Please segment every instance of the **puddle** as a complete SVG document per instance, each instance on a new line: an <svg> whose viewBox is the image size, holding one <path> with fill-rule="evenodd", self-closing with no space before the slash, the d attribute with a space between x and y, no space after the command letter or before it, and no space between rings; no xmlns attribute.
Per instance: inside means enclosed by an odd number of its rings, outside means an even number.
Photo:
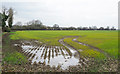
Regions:
<svg viewBox="0 0 120 74"><path fill-rule="evenodd" d="M80 49L78 50L81 52L84 50Z"/></svg>
<svg viewBox="0 0 120 74"><path fill-rule="evenodd" d="M24 53L30 58L27 60L31 60L32 63L31 64L37 63L38 64L43 64L48 65L52 67L54 67L61 66L61 67L63 70L68 69L69 66L73 66L78 65L79 61L79 56L76 57L75 55L77 51L74 50L70 47L66 47L69 49L66 49L62 46L51 46L41 45L37 46L31 45L24 45L27 44L23 42L21 46L23 51L23 53ZM27 42L27 43L31 44L32 43ZM15 44L16 47L18 44ZM77 54L79 55L78 52Z"/></svg>
<svg viewBox="0 0 120 74"><path fill-rule="evenodd" d="M88 45L77 41L77 38L76 38L72 40L82 45L87 46L88 46Z"/></svg>
<svg viewBox="0 0 120 74"><path fill-rule="evenodd" d="M18 46L20 44L14 44L14 46Z"/></svg>

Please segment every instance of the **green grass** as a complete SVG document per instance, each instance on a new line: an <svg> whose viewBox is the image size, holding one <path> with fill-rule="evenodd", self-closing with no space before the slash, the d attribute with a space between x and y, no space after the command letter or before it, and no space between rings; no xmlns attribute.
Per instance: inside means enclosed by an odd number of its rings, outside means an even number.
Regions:
<svg viewBox="0 0 120 74"><path fill-rule="evenodd" d="M103 54L87 46L81 45L77 43L72 41L73 38L74 40L74 37L70 38L65 38L64 41L65 42L73 47L79 51L81 56L88 57L95 57L93 58L98 59L102 60L106 58L107 57ZM80 51L81 50L83 51Z"/></svg>
<svg viewBox="0 0 120 74"><path fill-rule="evenodd" d="M3 56L3 60L2 63L6 64L24 64L28 62L27 58L24 54L19 52L15 49L13 49L15 48L11 46L11 40L8 35L7 37L6 35L6 38L3 38L3 43L2 46L3 44L2 49L3 54L2 52ZM3 33L3 35L7 34L9 33ZM20 48L20 50L21 50L21 49ZM4 62L5 62L6 63L4 63Z"/></svg>
<svg viewBox="0 0 120 74"><path fill-rule="evenodd" d="M21 39L25 39L27 40L31 39L35 39L47 44L48 45L61 45L58 41L59 39L64 37L67 36L81 36L83 37L79 37L78 40L78 41L88 44L92 45L101 49L102 50L103 50L109 54L114 58L117 58L118 54L117 55L118 51L118 31L75 31L71 30L73 31L21 31L11 32L12 34L10 35L10 39L16 40ZM82 46L77 44L72 41L70 41L72 38L69 39L65 42L67 42L77 49L83 49L85 50L83 54L82 52L83 55L87 53L91 54L89 55L95 55L92 53L96 53L97 55L101 55L101 54L95 51L89 50L91 49L85 46Z"/></svg>
<svg viewBox="0 0 120 74"><path fill-rule="evenodd" d="M99 32L95 31L97 32L92 32L89 34L88 34L84 37L79 37L77 40L81 42L89 44L99 48L102 50L103 50L111 55L112 57L117 59L118 57L118 32L116 31L103 31Z"/></svg>
<svg viewBox="0 0 120 74"><path fill-rule="evenodd" d="M18 52L15 52L11 53L7 53L5 58L2 60L5 61L9 64L25 64L27 61L28 60L24 58L27 58L22 54Z"/></svg>

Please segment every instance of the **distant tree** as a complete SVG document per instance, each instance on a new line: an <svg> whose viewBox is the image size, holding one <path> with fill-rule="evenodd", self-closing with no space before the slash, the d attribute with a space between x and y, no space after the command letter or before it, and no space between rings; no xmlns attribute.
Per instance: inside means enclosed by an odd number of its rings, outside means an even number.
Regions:
<svg viewBox="0 0 120 74"><path fill-rule="evenodd" d="M113 26L111 29L112 30L116 30Z"/></svg>
<svg viewBox="0 0 120 74"><path fill-rule="evenodd" d="M58 24L54 24L53 26L54 28L58 28L60 26Z"/></svg>
<svg viewBox="0 0 120 74"><path fill-rule="evenodd" d="M54 24L53 26L53 30L59 30L60 29L58 24Z"/></svg>
<svg viewBox="0 0 120 74"><path fill-rule="evenodd" d="M88 27L84 27L81 29L85 30L88 30Z"/></svg>
<svg viewBox="0 0 120 74"><path fill-rule="evenodd" d="M89 26L88 30L92 30L92 27Z"/></svg>
<svg viewBox="0 0 120 74"><path fill-rule="evenodd" d="M69 28L65 27L61 27L60 30L69 30Z"/></svg>
<svg viewBox="0 0 120 74"><path fill-rule="evenodd" d="M18 22L14 24L11 29L15 30L13 29L20 29L18 30L23 29L22 22Z"/></svg>
<svg viewBox="0 0 120 74"><path fill-rule="evenodd" d="M16 23L15 24L15 25L22 26L22 22L18 22Z"/></svg>
<svg viewBox="0 0 120 74"><path fill-rule="evenodd" d="M43 25L41 21L40 20L35 20L34 23L36 25L40 24L38 25Z"/></svg>
<svg viewBox="0 0 120 74"><path fill-rule="evenodd" d="M104 27L100 27L99 30L104 30Z"/></svg>
<svg viewBox="0 0 120 74"><path fill-rule="evenodd" d="M110 29L108 25L105 29L105 30L109 30Z"/></svg>
<svg viewBox="0 0 120 74"><path fill-rule="evenodd" d="M78 30L82 30L82 27L81 26L76 29Z"/></svg>
<svg viewBox="0 0 120 74"><path fill-rule="evenodd" d="M48 28L44 25L42 23L40 20L33 20L28 22L27 23L28 26L27 27L28 29L39 30L44 30Z"/></svg>
<svg viewBox="0 0 120 74"><path fill-rule="evenodd" d="M67 29L72 30L78 30L74 27L70 27Z"/></svg>
<svg viewBox="0 0 120 74"><path fill-rule="evenodd" d="M99 29L95 26L92 27L93 30L96 30Z"/></svg>

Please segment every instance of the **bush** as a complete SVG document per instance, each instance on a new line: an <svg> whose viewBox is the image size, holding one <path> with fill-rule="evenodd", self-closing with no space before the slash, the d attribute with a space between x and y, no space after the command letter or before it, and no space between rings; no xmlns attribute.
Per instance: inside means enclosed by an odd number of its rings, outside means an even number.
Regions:
<svg viewBox="0 0 120 74"><path fill-rule="evenodd" d="M3 30L3 32L10 32L11 30L12 29L8 27L4 27Z"/></svg>

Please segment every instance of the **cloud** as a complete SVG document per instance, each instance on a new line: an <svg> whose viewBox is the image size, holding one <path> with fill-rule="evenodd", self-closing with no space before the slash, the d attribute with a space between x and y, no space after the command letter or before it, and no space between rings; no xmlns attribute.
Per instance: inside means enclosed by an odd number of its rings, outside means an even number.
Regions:
<svg viewBox="0 0 120 74"><path fill-rule="evenodd" d="M18 22L22 22L22 25L24 25L26 21L30 21L28 19L16 16L14 16L14 20L13 23L14 21L13 25L14 25Z"/></svg>
<svg viewBox="0 0 120 74"><path fill-rule="evenodd" d="M82 26L94 26L92 25L101 26L113 26L117 27L118 25L118 12L117 8L118 0L19 0L20 2L16 2L17 0L11 1L13 2L8 2L9 1L7 0L7 2L2 2L4 3L2 4L8 7L13 7L17 12L18 13L14 15L19 18L15 19L16 23L19 19L23 22L27 22L26 21L34 19L38 19L42 21L45 25L47 25L51 26L56 23L60 25L61 26L77 26L75 27ZM22 20L23 18L24 20L24 21Z"/></svg>
<svg viewBox="0 0 120 74"><path fill-rule="evenodd" d="M0 2L39 2L39 0L0 0Z"/></svg>

